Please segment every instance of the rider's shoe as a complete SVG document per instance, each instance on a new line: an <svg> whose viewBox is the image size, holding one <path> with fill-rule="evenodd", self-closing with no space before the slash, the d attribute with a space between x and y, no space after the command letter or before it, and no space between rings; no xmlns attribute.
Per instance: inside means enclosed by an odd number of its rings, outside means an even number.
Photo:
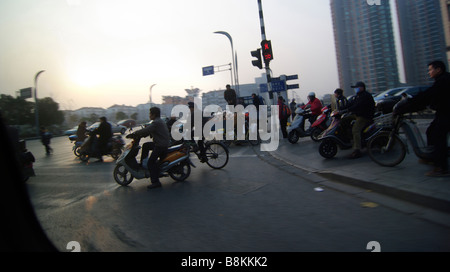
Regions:
<svg viewBox="0 0 450 272"><path fill-rule="evenodd" d="M149 189L153 189L162 187L162 184L159 182L155 183L153 183L146 187Z"/></svg>

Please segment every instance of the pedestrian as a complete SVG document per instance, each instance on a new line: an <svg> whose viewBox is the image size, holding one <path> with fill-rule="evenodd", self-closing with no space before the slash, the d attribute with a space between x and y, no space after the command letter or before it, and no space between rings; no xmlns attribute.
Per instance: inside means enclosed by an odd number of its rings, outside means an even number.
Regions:
<svg viewBox="0 0 450 272"><path fill-rule="evenodd" d="M231 87L228 83L228 85L226 85L226 89L224 93L224 99L226 100L228 105L236 106L237 102L237 97L236 93L234 89L231 89Z"/></svg>
<svg viewBox="0 0 450 272"><path fill-rule="evenodd" d="M100 123L99 127L94 130L94 133L99 135L98 140L98 151L99 161L103 161L102 156L108 153L108 143L110 142L113 135L112 130L111 124L108 122L106 117L100 117Z"/></svg>
<svg viewBox="0 0 450 272"><path fill-rule="evenodd" d="M52 135L45 127L41 126L40 131L41 141L44 146L45 146L46 154L49 155L54 152L50 145L51 141Z"/></svg>
<svg viewBox="0 0 450 272"><path fill-rule="evenodd" d="M87 137L86 132L87 134L87 127L86 129L87 123L84 121L82 121L79 125L77 129L76 136L77 134L77 142L84 142L84 141Z"/></svg>
<svg viewBox="0 0 450 272"><path fill-rule="evenodd" d="M447 141L450 130L450 108L448 104L450 100L450 73L447 71L445 63L441 61L433 61L428 66L428 74L430 78L434 79L434 84L427 90L410 99L404 105L400 104L394 109L394 114L416 111L424 108L428 106L435 111L435 116L427 130L427 137L428 145L433 146L433 159L434 169L426 173L426 176L437 177L449 176L448 165L448 143Z"/></svg>
<svg viewBox="0 0 450 272"><path fill-rule="evenodd" d="M293 121L295 117L295 113L297 104L295 100L296 99L292 99L292 100L289 106L290 106L291 114L291 120Z"/></svg>
<svg viewBox="0 0 450 272"><path fill-rule="evenodd" d="M352 127L353 151L347 158L352 159L360 158L362 155L361 151L362 147L362 132L373 120L374 115L375 111L375 103L372 95L368 92L367 92L365 83L361 82L357 82L356 85L350 87L355 89L356 94L355 98L344 107L341 110L347 111L353 114L349 116L344 118L341 123L344 129L345 130L349 128L352 121L357 120Z"/></svg>
<svg viewBox="0 0 450 272"><path fill-rule="evenodd" d="M152 107L149 112L149 116L152 121L150 125L145 128L133 133L139 137L144 137L149 136L153 138L152 142L146 144L142 151L141 162L148 156L149 150L152 150L152 152L149 159L148 158L147 166L150 172L150 178L151 184L147 188L151 189L158 188L162 186L159 179L159 174L160 170L158 160L161 161L166 157L168 152L168 148L170 144L170 134L167 125L161 118L161 113L160 108L156 107Z"/></svg>
<svg viewBox="0 0 450 272"><path fill-rule="evenodd" d="M283 138L287 138L288 137L287 130L287 123L291 113L289 107L283 102L284 100L282 96L279 96L278 99L279 118L280 122L280 126L283 137Z"/></svg>

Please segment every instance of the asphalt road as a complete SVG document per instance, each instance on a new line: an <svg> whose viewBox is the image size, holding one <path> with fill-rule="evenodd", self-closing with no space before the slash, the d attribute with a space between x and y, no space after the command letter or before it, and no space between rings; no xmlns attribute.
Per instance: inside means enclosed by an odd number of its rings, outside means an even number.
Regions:
<svg viewBox="0 0 450 272"><path fill-rule="evenodd" d="M196 166L186 182L176 182L167 177L162 179L163 188L147 190L148 180L133 181L127 188L115 184L112 174L115 163L111 158L105 158L105 163L93 162L83 163L74 156L71 150L72 146L66 136L52 139L53 154L48 157L39 141L28 141L27 145L36 157L35 169L36 175L27 182L30 197L42 226L50 239L59 250L64 251L70 241L78 242L81 251L180 252L355 252L368 252L367 244L375 240L380 246L380 251L450 251L450 231L448 227L433 223L345 192L329 189L321 190L305 176L290 173L276 164L268 163L257 156L251 146L230 146L230 162L223 170L214 170L194 159Z"/></svg>

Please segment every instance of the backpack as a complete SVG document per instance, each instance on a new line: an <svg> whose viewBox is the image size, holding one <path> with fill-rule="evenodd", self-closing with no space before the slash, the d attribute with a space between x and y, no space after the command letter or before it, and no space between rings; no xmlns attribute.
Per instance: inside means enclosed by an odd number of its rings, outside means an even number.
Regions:
<svg viewBox="0 0 450 272"><path fill-rule="evenodd" d="M283 118L287 118L291 115L291 111L289 107L285 104L283 103L281 107L281 117Z"/></svg>

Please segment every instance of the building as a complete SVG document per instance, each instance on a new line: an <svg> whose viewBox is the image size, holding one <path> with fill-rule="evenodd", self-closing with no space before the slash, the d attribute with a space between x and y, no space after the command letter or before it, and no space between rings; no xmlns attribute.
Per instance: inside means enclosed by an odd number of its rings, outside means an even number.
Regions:
<svg viewBox="0 0 450 272"><path fill-rule="evenodd" d="M438 0L422 0L418 1L402 0L396 0L399 22L400 34L401 38L405 68L406 83L409 85L429 85L430 81L427 73L428 63L435 60L440 60L444 61L448 59L446 53L447 49L446 42L446 34L444 31L444 23L447 23L447 30L449 29L448 22L449 18L447 17L443 20L443 13L441 7L442 1ZM444 1L447 6L446 11L448 13L448 1Z"/></svg>
<svg viewBox="0 0 450 272"><path fill-rule="evenodd" d="M450 0L440 0L442 15L443 24L445 37L446 41L446 45L447 59L449 67L450 67Z"/></svg>
<svg viewBox="0 0 450 272"><path fill-rule="evenodd" d="M381 5L372 5L366 0L330 0L335 41L339 78L341 87L347 96L355 94L350 87L358 81L364 81L369 91L376 93L399 86L399 76L395 42L391 14L391 7L388 1L381 1Z"/></svg>

